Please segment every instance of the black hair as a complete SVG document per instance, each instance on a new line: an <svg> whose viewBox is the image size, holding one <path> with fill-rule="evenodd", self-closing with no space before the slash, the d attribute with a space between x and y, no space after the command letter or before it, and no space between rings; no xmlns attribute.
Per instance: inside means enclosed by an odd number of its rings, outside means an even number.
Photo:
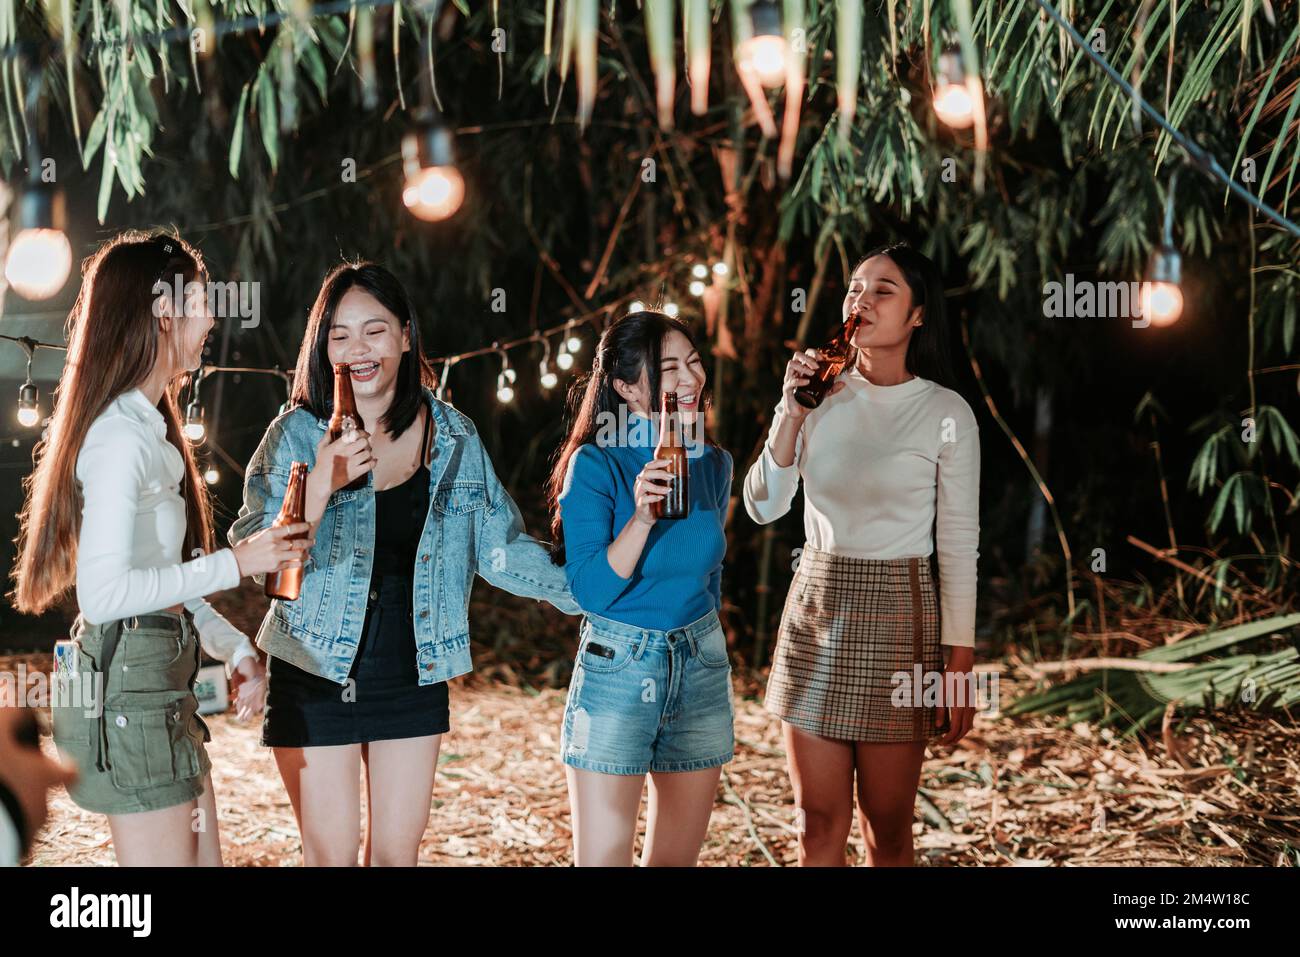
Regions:
<svg viewBox="0 0 1300 957"><path fill-rule="evenodd" d="M398 369L394 399L379 423L393 438L399 436L416 420L420 406L425 402L423 388L435 382L433 367L423 352L418 319L409 295L398 279L386 268L373 261L342 262L327 274L310 312L295 371L292 404L306 408L319 418L328 420L333 410L333 367L328 356L328 337L338 304L349 290L357 288L371 295L409 331L410 349L402 355Z"/></svg>

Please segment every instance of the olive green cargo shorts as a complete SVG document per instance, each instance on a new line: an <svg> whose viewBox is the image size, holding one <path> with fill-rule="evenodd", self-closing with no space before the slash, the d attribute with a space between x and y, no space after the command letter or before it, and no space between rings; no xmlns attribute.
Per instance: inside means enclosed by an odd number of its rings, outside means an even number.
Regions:
<svg viewBox="0 0 1300 957"><path fill-rule="evenodd" d="M155 810L189 802L204 792L204 779L212 767L204 746L211 738L209 729L197 712L198 702L193 690L200 663L200 646L189 610L180 613L163 612L91 626L78 617L70 633L76 645L74 678L56 678L51 711L55 745L78 765L80 779L68 790L74 802L83 809L111 815ZM119 635L106 670L100 665L114 629Z"/></svg>

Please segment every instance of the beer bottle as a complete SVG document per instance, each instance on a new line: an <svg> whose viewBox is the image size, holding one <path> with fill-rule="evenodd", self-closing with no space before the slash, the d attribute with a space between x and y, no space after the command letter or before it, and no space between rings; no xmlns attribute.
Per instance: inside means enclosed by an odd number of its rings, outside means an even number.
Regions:
<svg viewBox="0 0 1300 957"><path fill-rule="evenodd" d="M662 398L659 440L653 456L657 459L667 460L666 470L674 475L668 484L670 489L663 499L652 503L652 513L658 519L683 519L687 517L690 503L688 465L686 450L680 431L680 421L676 392L664 392Z"/></svg>
<svg viewBox="0 0 1300 957"><path fill-rule="evenodd" d="M328 426L329 440L334 442L350 429L360 429L364 426L357 410L350 375L350 364L345 362L334 363L334 387L333 410ZM355 490L365 487L368 477L364 474L342 487L348 490Z"/></svg>
<svg viewBox="0 0 1300 957"><path fill-rule="evenodd" d="M809 382L794 391L793 396L799 404L809 409L815 409L821 404L830 388L848 362L853 353L852 340L858 324L857 316L852 314L827 344L819 350L818 369L810 378Z"/></svg>
<svg viewBox="0 0 1300 957"><path fill-rule="evenodd" d="M288 487L279 512L271 528L305 522L305 497L308 468L306 463L294 461L291 466ZM266 574L264 592L267 597L294 602L299 596L304 569L301 565ZM301 538L306 536L299 535L293 537Z"/></svg>

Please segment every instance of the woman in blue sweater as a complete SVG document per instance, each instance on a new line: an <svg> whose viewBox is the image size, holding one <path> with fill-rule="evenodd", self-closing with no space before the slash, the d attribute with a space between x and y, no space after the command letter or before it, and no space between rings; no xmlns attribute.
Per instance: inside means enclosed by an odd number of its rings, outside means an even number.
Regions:
<svg viewBox="0 0 1300 957"><path fill-rule="evenodd" d="M730 454L704 438L704 412L708 405L704 367L686 324L658 313L638 312L622 317L603 332L579 406L548 485L556 558L564 560L569 587L584 613L559 747L568 776L576 865L631 865L639 808L647 772L650 776L648 822L641 863L650 866L694 866L704 840L722 767L733 756L733 709L728 650L719 619L721 574L733 464ZM675 392L688 456L690 507L687 519L656 520L651 506L668 492L666 462L653 458L659 435L660 396Z"/></svg>

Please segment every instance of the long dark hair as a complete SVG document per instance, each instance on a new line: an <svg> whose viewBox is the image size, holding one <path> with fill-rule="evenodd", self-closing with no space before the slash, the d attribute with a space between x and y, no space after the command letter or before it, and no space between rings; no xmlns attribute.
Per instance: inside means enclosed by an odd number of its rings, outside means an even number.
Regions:
<svg viewBox="0 0 1300 957"><path fill-rule="evenodd" d="M591 373L575 381L569 392L570 424L546 485L547 502L551 515L551 553L554 561L564 562L564 539L558 499L563 492L571 459L582 445L594 442L604 414L619 418L620 408L627 404L614 388L614 379L635 384L645 369L654 409L659 410L660 400L662 344L669 331L680 331L696 350L699 346L688 325L680 319L656 312L643 311L626 314L606 328L599 339ZM707 444L714 444L705 431L704 424L711 402L711 391L707 381L698 398L699 433Z"/></svg>
<svg viewBox="0 0 1300 957"><path fill-rule="evenodd" d="M905 242L878 246L859 259L850 275L867 260L878 255L886 255L896 264L903 275L911 292L913 307L923 307L922 325L913 328L905 358L906 369L913 375L933 381L943 386L960 392L950 359L948 321L941 271L931 259Z"/></svg>
<svg viewBox="0 0 1300 957"><path fill-rule="evenodd" d="M201 253L177 236L162 232L125 231L112 238L82 263L82 284L67 323L67 353L47 434L32 451L36 466L24 482L26 495L20 518L17 561L12 572L14 606L23 613L38 614L52 606L75 581L82 498L75 472L77 458L92 423L114 399L136 387L151 373L159 352L159 321L154 311L159 281L169 286L179 273L188 282L207 283L208 275ZM201 479L190 443L182 435L176 396L189 377L182 374L169 383L157 405L166 425L166 438L179 452L185 469L180 491L186 506L185 554L213 550L211 507L206 483ZM176 322L187 321L183 302L171 304L180 312Z"/></svg>
<svg viewBox="0 0 1300 957"><path fill-rule="evenodd" d="M409 332L410 348L400 359L393 401L379 423L393 437L400 436L415 420L424 401L423 387L433 385L435 376L432 365L423 351L418 318L408 293L397 278L383 266L370 261L342 262L327 274L311 309L296 365L291 403L306 408L320 419L328 419L333 413L333 367L328 356L328 336L338 304L348 291L355 288L365 291L396 317Z"/></svg>

